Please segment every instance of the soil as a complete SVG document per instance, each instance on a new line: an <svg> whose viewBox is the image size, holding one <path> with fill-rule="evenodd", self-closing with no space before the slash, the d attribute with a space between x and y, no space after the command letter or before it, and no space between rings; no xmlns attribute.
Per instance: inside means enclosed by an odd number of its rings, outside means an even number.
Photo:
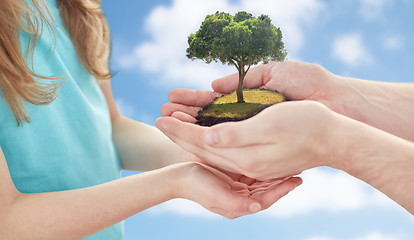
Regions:
<svg viewBox="0 0 414 240"><path fill-rule="evenodd" d="M266 108L273 105L287 100L285 96L275 91L264 89L243 89L244 99L245 103L237 103L237 97L235 91L227 95L217 98L211 103L203 108L198 114L196 118L198 125L205 126L213 126L213 125L225 122L239 121L247 119L257 114Z"/></svg>

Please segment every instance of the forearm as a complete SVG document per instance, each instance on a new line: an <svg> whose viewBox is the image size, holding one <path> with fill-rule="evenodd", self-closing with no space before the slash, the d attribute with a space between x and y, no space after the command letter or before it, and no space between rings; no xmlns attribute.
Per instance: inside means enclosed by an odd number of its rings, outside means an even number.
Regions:
<svg viewBox="0 0 414 240"><path fill-rule="evenodd" d="M414 84L408 83L395 83L371 81L340 77L341 82L345 85L346 90L342 96L341 102L343 114L352 118L408 140L414 141L414 124L411 123L414 118Z"/></svg>
<svg viewBox="0 0 414 240"><path fill-rule="evenodd" d="M185 151L175 144L161 132L157 129L148 125L123 117L119 117L113 124L113 138L122 164L122 168L127 170L146 171L156 169L175 163L193 160L194 156Z"/></svg>
<svg viewBox="0 0 414 240"><path fill-rule="evenodd" d="M134 214L175 197L172 189L176 189L177 177L177 168L173 166L166 168L121 179L92 187L82 189L58 192L29 194L20 194L13 203L2 215L0 228L1 236L7 239L79 239L95 233L121 221Z"/></svg>
<svg viewBox="0 0 414 240"><path fill-rule="evenodd" d="M337 159L331 166L345 171L359 179L364 181L385 194L402 206L411 213L414 214L414 174L414 144L410 142L367 125L350 119L337 127L335 137L335 150L338 155Z"/></svg>

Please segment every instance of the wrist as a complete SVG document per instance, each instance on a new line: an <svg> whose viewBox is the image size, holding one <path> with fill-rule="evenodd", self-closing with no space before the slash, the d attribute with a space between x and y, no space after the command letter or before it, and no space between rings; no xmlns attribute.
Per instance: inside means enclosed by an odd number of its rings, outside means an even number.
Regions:
<svg viewBox="0 0 414 240"><path fill-rule="evenodd" d="M315 157L314 166L310 167L327 166L337 168L339 163L340 165L340 160L344 155L340 149L344 145L343 141L347 128L344 124L343 120L344 116L335 112L331 110L327 107L321 104L315 105L320 109L317 109L317 116L321 119L318 121L321 125L316 127L318 132L313 139L312 150Z"/></svg>
<svg viewBox="0 0 414 240"><path fill-rule="evenodd" d="M333 151L332 160L328 166L344 171L360 179L368 179L377 173L382 171L389 165L388 160L393 158L393 156L399 154L391 149L389 144L394 144L395 138L400 141L400 139L387 133L372 127L366 124L349 118L344 116L338 115L335 131L334 131L330 140L333 144ZM384 153L384 149L388 149L388 152Z"/></svg>
<svg viewBox="0 0 414 240"><path fill-rule="evenodd" d="M151 174L155 180L153 182L154 186L153 187L154 189L158 189L157 193L160 195L158 198L161 202L159 203L171 200L177 198L182 198L182 189L185 189L184 182L185 184L185 176L188 163L175 163L159 169L144 173L136 175L137 176L148 174Z"/></svg>
<svg viewBox="0 0 414 240"><path fill-rule="evenodd" d="M187 193L189 188L188 184L189 180L189 177L191 172L194 167L202 167L197 164L198 163L187 162L185 163L178 163L170 166L171 168L171 185L169 195L171 199L180 198L189 199L189 197Z"/></svg>
<svg viewBox="0 0 414 240"><path fill-rule="evenodd" d="M331 97L328 102L329 107L336 112L342 115L355 119L360 120L361 116L360 112L361 110L361 105L363 105L365 100L366 100L359 89L363 84L361 80L336 75L332 75L332 81L334 84L332 91ZM365 85L361 87L366 87Z"/></svg>
<svg viewBox="0 0 414 240"><path fill-rule="evenodd" d="M355 149L358 149L358 145L364 146L363 141L365 140L361 137L357 137L358 130L359 126L351 119L339 114L335 114L334 121L333 119L332 124L328 125L331 133L325 142L328 150L326 166L345 171L349 173L353 169L355 168L355 164L353 161L356 157Z"/></svg>

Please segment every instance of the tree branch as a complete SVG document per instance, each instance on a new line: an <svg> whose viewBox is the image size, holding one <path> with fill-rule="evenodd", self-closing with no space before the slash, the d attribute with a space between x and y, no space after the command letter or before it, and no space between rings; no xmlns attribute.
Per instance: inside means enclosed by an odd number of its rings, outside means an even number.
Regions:
<svg viewBox="0 0 414 240"><path fill-rule="evenodd" d="M251 66L249 63L247 70L244 72L247 73L248 72Z"/></svg>
<svg viewBox="0 0 414 240"><path fill-rule="evenodd" d="M238 70L240 69L240 65L237 63L240 61L236 61L238 60L234 58L230 58L231 62L235 65Z"/></svg>

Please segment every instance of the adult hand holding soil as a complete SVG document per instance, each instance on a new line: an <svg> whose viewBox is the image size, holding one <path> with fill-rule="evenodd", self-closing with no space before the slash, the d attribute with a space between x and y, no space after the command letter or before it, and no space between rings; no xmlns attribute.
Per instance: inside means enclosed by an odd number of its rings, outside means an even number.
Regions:
<svg viewBox="0 0 414 240"><path fill-rule="evenodd" d="M319 65L294 61L287 61L283 62L272 62L252 68L248 72L244 81L244 88L265 88L278 91L291 100L312 100L322 103L335 112L365 123L407 140L414 141L414 125L412 121L414 117L414 84L410 83L386 82L372 81L339 76L331 73ZM215 80L212 85L214 92L179 89L171 91L169 95L170 103L165 104L161 110L162 116L173 116L186 121L195 122L194 117L201 108L214 100L214 98L230 92L237 88L238 80L238 73L223 78Z"/></svg>
<svg viewBox="0 0 414 240"><path fill-rule="evenodd" d="M335 128L333 121L336 114L321 104L313 101L303 101L299 102L288 102L275 105L264 110L255 117L239 122L223 123L207 128L173 118L161 118L156 121L156 126L175 142L185 149L198 156L205 161L226 170L240 173L253 178L262 180L282 177L295 174L307 169L323 165L328 165L332 153L325 148L332 140L329 134Z"/></svg>
<svg viewBox="0 0 414 240"><path fill-rule="evenodd" d="M366 182L384 193L412 213L414 213L414 179L414 163L411 158L414 154L414 144L410 142L365 124L331 111L324 105L314 101L296 101L282 103L269 107L254 117L240 122L232 122L219 124L211 127L203 127L172 117L162 117L156 121L156 125L171 139L182 147L210 163L221 168L257 179L263 180L288 176L307 169L319 166L328 166L342 170Z"/></svg>
<svg viewBox="0 0 414 240"><path fill-rule="evenodd" d="M248 88L264 88L278 91L290 100L313 100L324 104L336 112L342 113L343 106L340 97L347 87L345 82L340 80L337 76L329 72L318 65L307 63L291 61L283 62L272 62L255 67L250 69L245 77L243 87ZM213 101L215 98L231 92L237 88L239 74L234 74L223 78L215 80L212 85L215 92L203 91L184 89L177 89L170 92L169 97L170 103L165 104L160 111L163 116L173 116L189 122L195 122L195 120L187 115L195 117L200 109ZM186 115L181 114L186 112Z"/></svg>
<svg viewBox="0 0 414 240"><path fill-rule="evenodd" d="M340 76L331 73L324 68L315 64L293 61L285 61L283 62L272 62L250 69L244 81L244 87L249 88L266 88L272 90L277 90L291 100L313 100L322 103L334 111L351 118L365 123L395 135L414 142L414 124L411 123L414 116L414 84L410 83L388 82L373 81ZM236 88L238 80L238 75L234 74L214 81L212 85L214 91L222 93L227 93L232 91ZM181 102L179 97L184 95L183 90L177 90L176 92L172 92L170 98L177 103ZM173 112L173 108L168 110Z"/></svg>
<svg viewBox="0 0 414 240"><path fill-rule="evenodd" d="M174 117L158 119L157 123L169 137L188 150L223 168L237 170L245 173L249 176L263 178L287 175L318 165L326 165L343 170L380 190L412 213L414 213L414 178L414 163L411 158L414 154L414 125L412 121L414 117L414 85L410 83L395 83L371 81L337 76L314 64L287 61L282 63L271 63L250 69L244 82L244 87L251 88L261 87L277 90L292 100L312 100L322 103L333 111L327 114L327 109L312 103L299 103L289 102L270 107L251 119L235 123L225 123L209 128L200 127L193 124L198 111L223 93L227 93L235 89L237 84L237 75L233 75L214 81L212 85L215 92L180 89L174 90L169 94L170 103L165 104L161 110L162 115ZM261 138L269 140L272 136L277 139L279 147L275 147L272 155L262 156L265 150L269 153L271 142L262 142L262 148L253 143ZM220 146L224 134L230 134L226 143L235 145ZM218 143L211 145L211 138L218 130ZM243 135L248 143L240 144L239 138ZM319 129L322 122L326 127ZM302 114L312 112L308 117ZM287 113L290 118L286 118L283 112ZM251 149L250 155L245 150ZM272 126L279 131L274 130L268 126Z"/></svg>

